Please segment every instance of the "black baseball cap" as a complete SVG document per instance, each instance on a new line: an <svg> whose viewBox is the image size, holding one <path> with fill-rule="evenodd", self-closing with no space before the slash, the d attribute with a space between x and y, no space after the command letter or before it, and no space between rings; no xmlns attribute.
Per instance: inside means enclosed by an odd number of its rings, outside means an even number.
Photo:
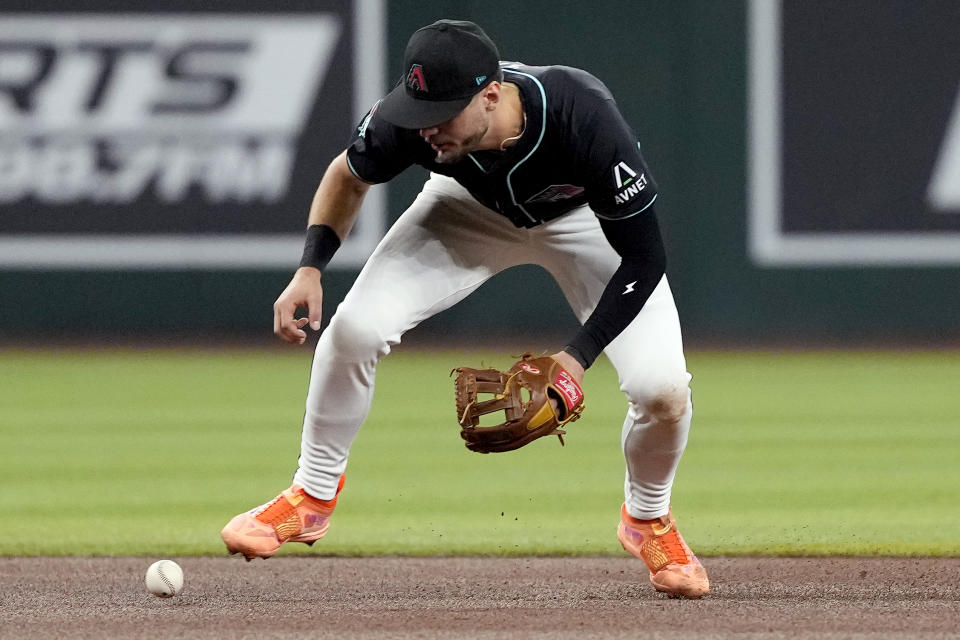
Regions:
<svg viewBox="0 0 960 640"><path fill-rule="evenodd" d="M415 31L408 42L403 59L403 77L396 87L381 101L377 111L386 121L403 128L420 129L445 122L458 114L477 93L497 78L499 70L499 54L495 45L479 26L470 21L440 20Z"/></svg>

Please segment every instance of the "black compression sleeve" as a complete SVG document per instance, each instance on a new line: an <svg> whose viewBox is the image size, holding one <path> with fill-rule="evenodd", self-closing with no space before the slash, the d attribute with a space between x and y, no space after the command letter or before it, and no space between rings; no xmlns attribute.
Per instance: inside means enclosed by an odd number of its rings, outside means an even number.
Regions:
<svg viewBox="0 0 960 640"><path fill-rule="evenodd" d="M621 256L621 263L610 279L595 309L577 334L564 349L587 369L604 348L636 317L665 273L665 253L656 217L651 207L645 211L629 218L620 220L601 220L601 226L609 242Z"/></svg>

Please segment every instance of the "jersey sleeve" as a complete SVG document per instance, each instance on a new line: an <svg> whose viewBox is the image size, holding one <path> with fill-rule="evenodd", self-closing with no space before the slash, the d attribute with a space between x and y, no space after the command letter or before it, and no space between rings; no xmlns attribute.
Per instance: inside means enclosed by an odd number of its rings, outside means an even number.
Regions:
<svg viewBox="0 0 960 640"><path fill-rule="evenodd" d="M594 97L589 104L588 114L577 127L575 139L576 159L583 177L589 205L599 218L611 220L625 219L646 210L656 199L657 187L641 153L635 132L624 119L612 98L603 99Z"/></svg>
<svg viewBox="0 0 960 640"><path fill-rule="evenodd" d="M644 214L616 220L600 219L600 226L609 242L621 256L621 263L608 282L595 309L576 335L565 348L585 369L589 367L604 348L628 326L641 310L665 273L666 257L654 207L650 206Z"/></svg>
<svg viewBox="0 0 960 640"><path fill-rule="evenodd" d="M347 164L356 177L365 182L372 184L387 182L412 164L414 156L410 142L410 132L399 128L385 121L376 114L378 102L365 116L358 126L355 134L347 150Z"/></svg>

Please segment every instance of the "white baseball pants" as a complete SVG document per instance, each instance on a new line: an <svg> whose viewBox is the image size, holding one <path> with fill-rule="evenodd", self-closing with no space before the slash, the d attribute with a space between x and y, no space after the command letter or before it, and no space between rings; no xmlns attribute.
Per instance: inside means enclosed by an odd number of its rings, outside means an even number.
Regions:
<svg viewBox="0 0 960 640"><path fill-rule="evenodd" d="M587 320L620 260L605 238L596 217L587 206L531 229L518 229L504 217L487 209L451 178L432 174L418 197L385 235L318 341L312 367L298 469L293 480L318 499L331 499L347 463L349 449L371 407L377 364L411 327L460 301L501 270L520 264L540 264L553 275L580 322ZM629 514L646 520L668 513L673 478L687 441L692 412L679 320L672 294L665 276L633 322L604 350L617 372L629 404L621 438L626 463L625 500Z"/></svg>

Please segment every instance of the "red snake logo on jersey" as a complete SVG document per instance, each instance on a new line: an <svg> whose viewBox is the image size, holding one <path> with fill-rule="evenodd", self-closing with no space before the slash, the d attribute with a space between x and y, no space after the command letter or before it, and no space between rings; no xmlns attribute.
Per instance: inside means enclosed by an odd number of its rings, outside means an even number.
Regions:
<svg viewBox="0 0 960 640"><path fill-rule="evenodd" d="M406 86L414 90L422 92L427 92L428 90L427 86L421 65L415 64L411 66L411 67L407 75L406 82Z"/></svg>

